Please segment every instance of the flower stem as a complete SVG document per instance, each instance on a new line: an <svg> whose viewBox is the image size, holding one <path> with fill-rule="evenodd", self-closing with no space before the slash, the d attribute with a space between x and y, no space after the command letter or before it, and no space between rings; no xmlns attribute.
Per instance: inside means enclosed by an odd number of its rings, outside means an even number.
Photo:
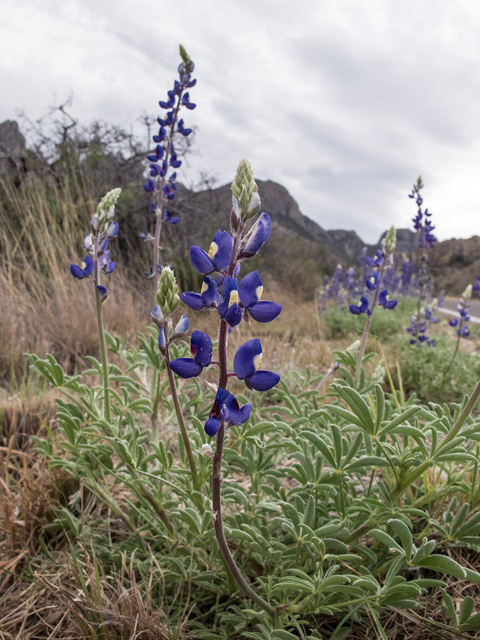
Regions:
<svg viewBox="0 0 480 640"><path fill-rule="evenodd" d="M191 447L178 396L177 389L173 373L170 366L170 354L169 345L167 345L164 358L168 375L169 384L176 414L182 437L187 455L192 476L194 489L198 492L200 488L200 484L194 456Z"/></svg>
<svg viewBox="0 0 480 640"><path fill-rule="evenodd" d="M381 265L379 271L378 285L375 291L371 309L371 314L367 316L357 360L354 380L355 388L357 388L359 383L363 363L363 359L369 334L374 312L376 307L381 286L386 265L386 257Z"/></svg>
<svg viewBox="0 0 480 640"><path fill-rule="evenodd" d="M109 378L109 375L104 326L103 321L103 312L100 294L97 287L100 285L100 278L98 260L96 260L95 263L94 275L95 290L96 308L97 324L99 336L103 378L104 400L104 416L108 423L111 419L110 410Z"/></svg>
<svg viewBox="0 0 480 640"><path fill-rule="evenodd" d="M255 592L246 580L237 565L231 553L224 533L221 503L221 489L222 477L221 472L225 434L225 422L222 420L216 439L212 473L212 500L214 529L219 548L226 566L241 589L249 598L272 616L276 617L276 609ZM219 335L219 360L220 364L219 387L225 389L227 382L227 360L228 328L226 320L221 319Z"/></svg>

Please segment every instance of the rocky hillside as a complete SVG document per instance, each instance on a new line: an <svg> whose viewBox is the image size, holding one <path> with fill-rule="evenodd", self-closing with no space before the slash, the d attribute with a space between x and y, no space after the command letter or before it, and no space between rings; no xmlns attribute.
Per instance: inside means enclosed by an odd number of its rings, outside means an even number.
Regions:
<svg viewBox="0 0 480 640"><path fill-rule="evenodd" d="M301 213L295 200L283 186L271 181L258 181L263 210L268 212L272 219L272 238L256 259L263 272L282 286L310 296L320 284L323 274L332 273L336 264L357 265L365 248L371 255L380 245L381 237L376 245L366 245L355 231L325 229ZM109 146L92 137L94 153L89 152L88 141L80 140L83 160L79 158L73 170L84 173L93 197L98 197L111 187L122 186L124 194L119 209L126 238L134 238L144 225L149 199L140 187L145 164L145 154L138 152L123 156L114 144ZM182 224L166 230L165 244L172 260L188 259L189 246L193 243L207 247L217 228L228 228L231 203L231 185L194 191L179 185L178 197L171 208L181 216ZM430 263L436 282L436 289L444 288L450 295L458 295L468 282L475 282L480 269L480 237L474 237L467 240L454 239L439 243L432 252ZM54 168L41 156L26 148L26 140L15 121L0 122L0 180L9 174L18 188L29 172L37 172L43 180ZM399 229L397 233L397 250L410 256L416 249L416 236L410 229ZM125 240L119 244L125 256L131 256L136 248L134 241ZM53 172L57 181L61 180L61 167Z"/></svg>

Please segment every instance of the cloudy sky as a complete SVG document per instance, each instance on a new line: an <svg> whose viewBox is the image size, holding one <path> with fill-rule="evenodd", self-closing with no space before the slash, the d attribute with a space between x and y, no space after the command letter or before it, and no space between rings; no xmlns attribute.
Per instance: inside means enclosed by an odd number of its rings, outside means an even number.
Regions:
<svg viewBox="0 0 480 640"><path fill-rule="evenodd" d="M1 0L0 45L0 120L14 119L21 109L33 120L73 94L72 114L84 123L99 119L140 131L139 116L143 113L156 114L159 102L173 83L178 62L178 42L185 45L196 65L197 86L190 93L198 108L185 114L186 126L197 126L196 154L181 171L184 182L193 182L202 171L216 176L219 185L231 181L240 158L249 157L257 177L282 183L299 204L301 211L327 229L355 229L365 241L375 242L386 226L408 227L416 210L406 196L418 174L423 174L425 203L433 213L438 239L480 235L480 3L476 0L296 0L176 0L172 2L134 0Z"/></svg>

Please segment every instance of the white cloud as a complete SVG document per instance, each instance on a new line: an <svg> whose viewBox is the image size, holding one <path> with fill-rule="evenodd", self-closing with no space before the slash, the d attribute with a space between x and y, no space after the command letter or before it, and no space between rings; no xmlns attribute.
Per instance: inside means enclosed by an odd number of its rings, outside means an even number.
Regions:
<svg viewBox="0 0 480 640"><path fill-rule="evenodd" d="M4 0L0 30L0 80L3 91L0 120L11 118L22 108L33 118L74 92L73 114L84 122L98 118L128 126L143 112L154 113L173 80L178 62L178 42L182 42L195 60L198 83L192 93L199 108L187 114L188 125L198 125L197 145L202 155L190 158L191 170L216 173L222 183L230 180L240 157L249 157L259 178L275 180L287 187L304 212L326 228L354 228L365 240L374 241L390 223L408 227L414 212L406 195L419 172L425 179L425 201L434 214L439 238L480 233L474 226L480 203L476 187L480 149L477 109L480 97L478 78L480 6L473 0L459 4L438 0L433 7L428 0L369 0L361 3L351 0L290 3L286 0L246 0L221 3L213 0L179 0L170 4L131 0L49 0L42 2Z"/></svg>

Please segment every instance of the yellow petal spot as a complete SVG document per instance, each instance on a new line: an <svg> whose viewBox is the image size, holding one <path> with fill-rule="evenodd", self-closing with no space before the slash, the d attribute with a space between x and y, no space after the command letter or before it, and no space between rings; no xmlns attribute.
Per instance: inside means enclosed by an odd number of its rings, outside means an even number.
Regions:
<svg viewBox="0 0 480 640"><path fill-rule="evenodd" d="M208 284L205 282L204 281L201 288L201 292L199 293L203 294L204 292L208 290Z"/></svg>
<svg viewBox="0 0 480 640"><path fill-rule="evenodd" d="M263 294L263 285L261 285L257 287L256 290L257 299L260 300Z"/></svg>
<svg viewBox="0 0 480 640"><path fill-rule="evenodd" d="M212 242L208 251L209 258L213 260L218 250L218 246L217 243L213 242Z"/></svg>
<svg viewBox="0 0 480 640"><path fill-rule="evenodd" d="M85 270L86 266L86 264L87 263L83 262L81 264L81 269L84 270Z"/></svg>
<svg viewBox="0 0 480 640"><path fill-rule="evenodd" d="M253 361L254 367L256 372L258 370L262 363L263 358L263 354L261 351L258 355L254 356Z"/></svg>
<svg viewBox="0 0 480 640"><path fill-rule="evenodd" d="M239 299L238 292L237 290L233 290L230 292L229 303L229 307L236 303L238 304Z"/></svg>
<svg viewBox="0 0 480 640"><path fill-rule="evenodd" d="M370 278L370 282L373 284L375 284L375 278L373 276Z"/></svg>

